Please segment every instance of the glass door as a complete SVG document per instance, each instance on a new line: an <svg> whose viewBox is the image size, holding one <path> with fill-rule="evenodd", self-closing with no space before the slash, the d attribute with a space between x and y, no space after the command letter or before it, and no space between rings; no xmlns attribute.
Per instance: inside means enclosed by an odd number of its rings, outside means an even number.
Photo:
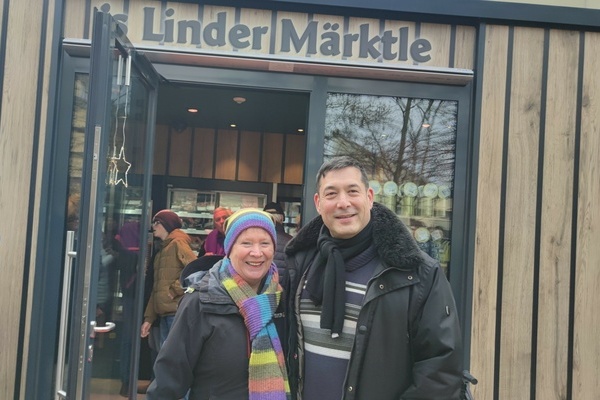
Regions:
<svg viewBox="0 0 600 400"><path fill-rule="evenodd" d="M69 170L81 169L80 175L70 173L69 189L74 217L68 229L74 232L75 241L68 299L70 321L65 323L63 367L57 375L57 398L88 399L136 398L138 359L140 341L139 332L143 305L144 275L151 242L147 234L151 208L151 172L157 92L159 77L149 62L135 50L108 13L95 12L89 77L78 76L72 126L85 126L78 138L74 133L70 152L80 151L79 165L76 157L71 156ZM77 98L87 102L87 107L82 107Z"/></svg>

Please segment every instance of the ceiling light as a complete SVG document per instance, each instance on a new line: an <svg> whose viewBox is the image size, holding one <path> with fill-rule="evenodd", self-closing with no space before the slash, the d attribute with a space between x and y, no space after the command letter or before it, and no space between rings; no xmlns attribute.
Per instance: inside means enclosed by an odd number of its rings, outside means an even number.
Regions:
<svg viewBox="0 0 600 400"><path fill-rule="evenodd" d="M196 108L189 108L186 110L190 113L198 113L199 110Z"/></svg>
<svg viewBox="0 0 600 400"><path fill-rule="evenodd" d="M428 123L423 123L422 126L424 128L429 128L431 125Z"/></svg>
<svg viewBox="0 0 600 400"><path fill-rule="evenodd" d="M299 128L298 127L297 132L301 133L305 131L304 130L303 128Z"/></svg>
<svg viewBox="0 0 600 400"><path fill-rule="evenodd" d="M238 96L237 97L233 97L233 101L237 103L237 104L241 104L245 102L246 100L246 98Z"/></svg>
<svg viewBox="0 0 600 400"><path fill-rule="evenodd" d="M229 127L234 128L238 126L234 123L233 123L229 125L231 126Z"/></svg>

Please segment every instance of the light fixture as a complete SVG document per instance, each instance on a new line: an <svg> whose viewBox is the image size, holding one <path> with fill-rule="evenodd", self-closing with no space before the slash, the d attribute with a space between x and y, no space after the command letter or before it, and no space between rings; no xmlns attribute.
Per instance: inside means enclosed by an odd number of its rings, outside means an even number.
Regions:
<svg viewBox="0 0 600 400"><path fill-rule="evenodd" d="M196 108L191 107L186 110L190 113L198 113L199 110Z"/></svg>
<svg viewBox="0 0 600 400"><path fill-rule="evenodd" d="M428 123L423 123L422 126L424 128L429 128L431 125Z"/></svg>
<svg viewBox="0 0 600 400"><path fill-rule="evenodd" d="M233 101L237 103L237 104L241 104L245 102L246 102L246 98L239 96L235 96L237 97L233 97Z"/></svg>
<svg viewBox="0 0 600 400"><path fill-rule="evenodd" d="M303 128L299 128L298 127L297 132L301 133L305 131L304 130Z"/></svg>
<svg viewBox="0 0 600 400"><path fill-rule="evenodd" d="M238 126L234 123L231 123L230 126L231 128L235 128Z"/></svg>

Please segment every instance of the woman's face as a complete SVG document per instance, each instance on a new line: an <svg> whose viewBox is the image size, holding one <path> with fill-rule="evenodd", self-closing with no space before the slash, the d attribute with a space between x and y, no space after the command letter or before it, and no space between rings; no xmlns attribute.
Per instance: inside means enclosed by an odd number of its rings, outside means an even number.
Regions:
<svg viewBox="0 0 600 400"><path fill-rule="evenodd" d="M230 253L229 258L234 269L257 293L261 282L266 275L270 267L273 260L275 250L273 241L268 232L261 228L248 228L239 235L233 245Z"/></svg>

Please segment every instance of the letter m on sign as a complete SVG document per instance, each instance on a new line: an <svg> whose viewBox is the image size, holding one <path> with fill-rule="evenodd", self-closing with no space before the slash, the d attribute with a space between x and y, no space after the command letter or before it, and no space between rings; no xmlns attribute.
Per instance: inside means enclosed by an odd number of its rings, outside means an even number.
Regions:
<svg viewBox="0 0 600 400"><path fill-rule="evenodd" d="M291 46L293 45L295 53L300 54L300 50L306 45L306 54L316 54L317 28L317 22L313 21L309 22L301 37L298 34L292 20L288 19L282 19L281 24L282 29L281 34L281 52L289 53L291 50Z"/></svg>

